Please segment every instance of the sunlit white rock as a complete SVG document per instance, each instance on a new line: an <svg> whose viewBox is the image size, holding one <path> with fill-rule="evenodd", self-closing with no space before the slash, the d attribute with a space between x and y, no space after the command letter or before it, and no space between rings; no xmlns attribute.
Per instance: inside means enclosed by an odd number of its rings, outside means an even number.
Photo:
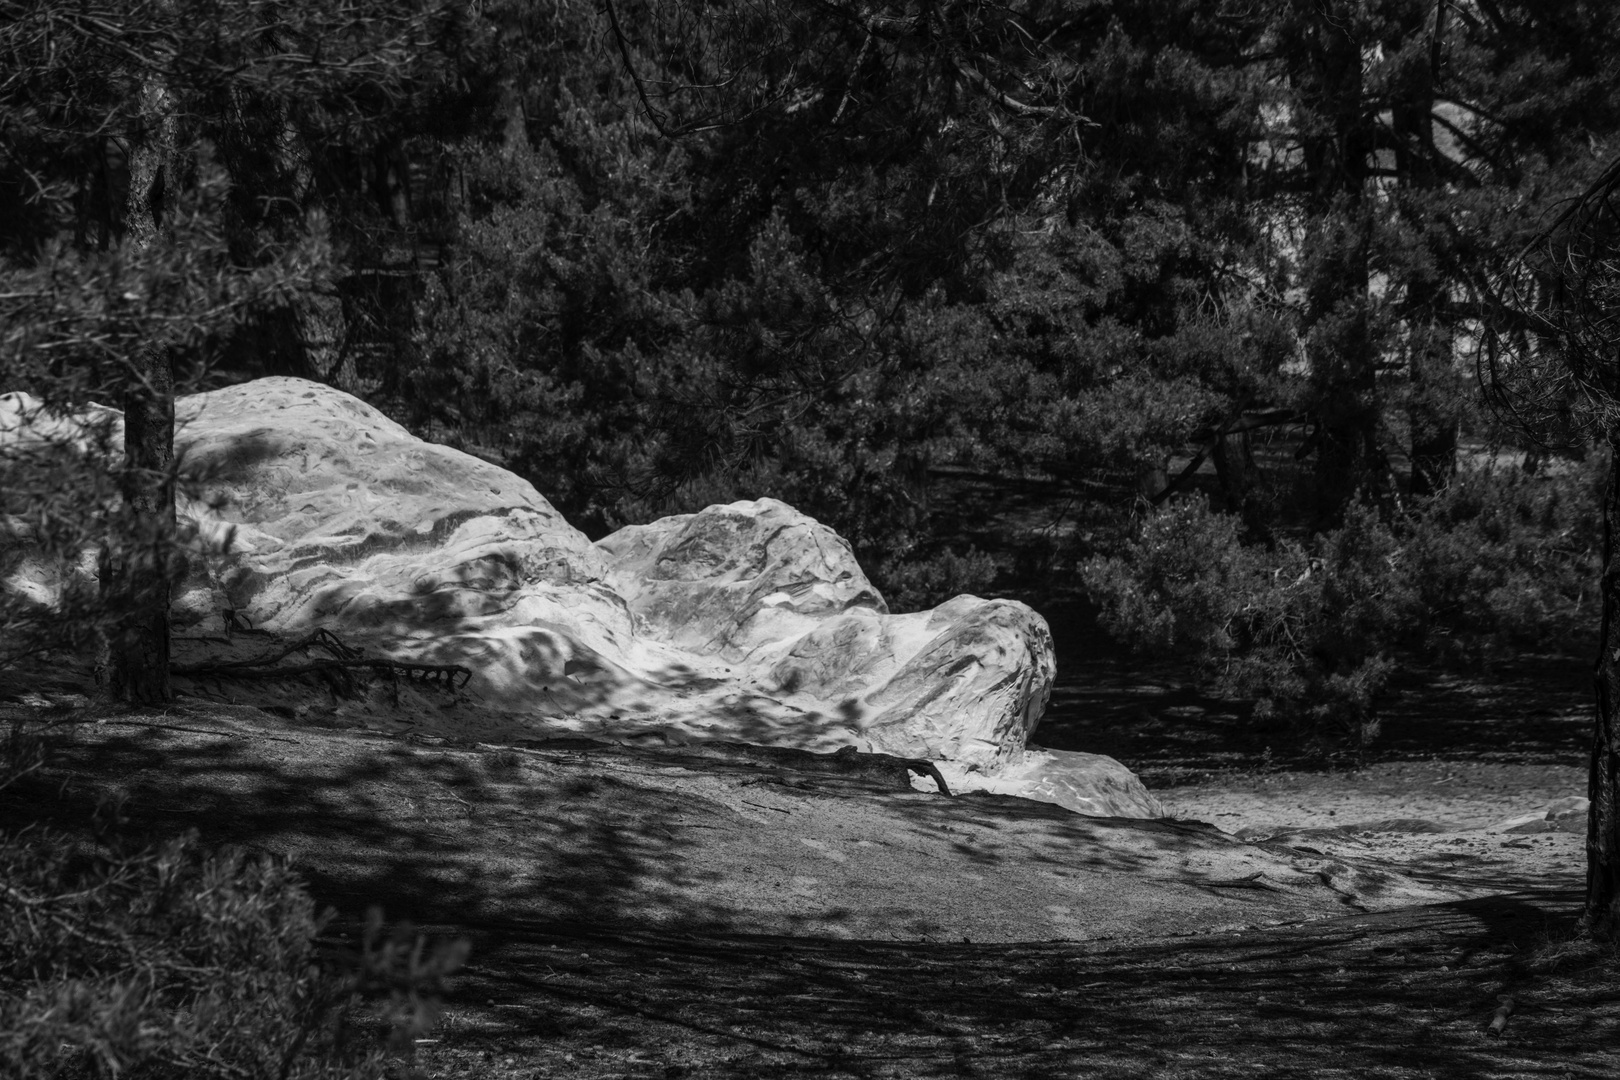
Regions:
<svg viewBox="0 0 1620 1080"><path fill-rule="evenodd" d="M740 502L623 529L595 544L567 523L532 485L499 467L454 449L421 441L363 401L317 383L273 377L178 401L176 446L186 491L179 510L195 552L192 574L175 601L179 623L222 630L225 610L256 628L294 636L322 628L395 660L463 665L474 674L466 692L479 706L502 711L527 734L574 732L612 738L726 739L828 750L848 745L939 762L954 791L989 790L1054 802L1087 814L1158 817L1164 811L1131 774L1112 759L1026 747L1048 700L1055 668L1046 621L1023 603L960 596L928 612L892 615L841 536L776 499ZM0 416L0 440L28 430L20 407Z"/></svg>

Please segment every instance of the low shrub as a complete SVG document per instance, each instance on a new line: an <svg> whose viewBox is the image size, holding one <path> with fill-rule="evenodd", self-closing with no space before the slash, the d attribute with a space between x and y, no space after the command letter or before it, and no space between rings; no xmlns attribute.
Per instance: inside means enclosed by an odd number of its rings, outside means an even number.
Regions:
<svg viewBox="0 0 1620 1080"><path fill-rule="evenodd" d="M1418 592L1425 646L1436 655L1480 659L1524 648L1547 649L1585 647L1596 631L1598 611L1593 598L1600 568L1602 462L1598 454L1555 473L1532 476L1516 469L1485 469L1461 473L1445 490L1423 503L1402 530L1404 567Z"/></svg>
<svg viewBox="0 0 1620 1080"><path fill-rule="evenodd" d="M1366 744L1379 731L1374 702L1402 657L1483 659L1517 648L1571 646L1591 632L1581 608L1597 572L1599 531L1593 469L1585 466L1534 478L1515 471L1465 471L1445 490L1388 521L1367 505L1350 506L1343 527L1302 541L1281 539L1268 546L1244 543L1238 518L1212 510L1202 496L1180 499L1145 517L1121 551L1082 563L1081 580L1101 609L1104 629L1138 651L1193 660L1218 692L1256 700L1258 715L1281 715L1304 723L1313 732Z"/></svg>
<svg viewBox="0 0 1620 1080"><path fill-rule="evenodd" d="M1311 720L1313 728L1350 735L1359 743L1373 735L1372 699L1386 682L1391 667L1384 648L1411 602L1403 590L1388 588L1381 571L1391 541L1367 510L1354 507L1345 528L1310 547L1285 540L1270 549L1243 543L1238 519L1212 510L1202 496L1179 500L1146 518L1121 555L1089 559L1081 568L1083 583L1101 607L1104 629L1141 652L1192 659L1219 692L1257 700L1257 712ZM1338 618L1323 617L1330 605L1343 614Z"/></svg>
<svg viewBox="0 0 1620 1080"><path fill-rule="evenodd" d="M964 593L979 594L988 591L999 569L991 555L970 547L964 554L947 549L928 556L899 560L887 560L875 567L873 575L883 586L883 594L892 612L923 611Z"/></svg>
<svg viewBox="0 0 1620 1080"><path fill-rule="evenodd" d="M0 1075L12 1079L92 1077L281 1080L380 1077L388 1054L406 1050L431 1021L444 977L464 959L464 944L429 949L406 927L385 931L380 914L373 911L358 949L351 956L336 956L316 944L331 914L321 914L286 861L202 850L194 833L138 850L94 849L36 825L0 835ZM387 1047L344 1021L361 1000L382 998L393 1032ZM30 770L37 759L37 745L13 733L0 785Z"/></svg>

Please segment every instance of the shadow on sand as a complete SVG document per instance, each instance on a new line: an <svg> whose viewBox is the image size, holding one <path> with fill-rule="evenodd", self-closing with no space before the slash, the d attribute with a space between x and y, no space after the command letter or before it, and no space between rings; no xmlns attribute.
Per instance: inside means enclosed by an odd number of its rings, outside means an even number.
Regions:
<svg viewBox="0 0 1620 1080"><path fill-rule="evenodd" d="M535 1075L609 1076L1046 1077L1602 1077L1614 1075L1620 1010L1613 996L1540 994L1517 958L1574 909L1572 894L1519 894L1347 918L1260 933L1212 935L1147 943L902 944L658 932L610 933L584 926L488 924L474 930L475 959L458 986L438 1043L423 1051L421 1063L446 1076L477 1075L477 1064L513 1056ZM1504 1038L1488 1038L1485 1029L1503 994L1515 995L1517 1010Z"/></svg>
<svg viewBox="0 0 1620 1080"><path fill-rule="evenodd" d="M87 839L106 791L122 792L127 831L136 836L198 828L205 840L285 852L290 836L315 895L340 909L339 935L374 901L432 931L472 937L473 961L457 981L436 1041L419 1049L419 1063L439 1077L808 1076L843 1077L1598 1077L1615 1075L1620 1003L1595 993L1551 993L1522 966L1526 950L1567 924L1580 899L1571 893L1518 893L1236 933L982 944L959 940L906 943L814 932L774 935L743 932L725 904L703 903L702 863L687 860L700 829L736 829L740 812L771 821L793 776L769 778L747 763L618 750L640 768L714 772L742 806L640 787L607 764L586 774L566 766L585 746L477 755L346 733L281 732L172 716L130 718L64 739L51 770L0 793L0 825L40 820ZM1094 841L1110 823L1027 802L986 818L981 801L900 794L911 827L937 835L961 829L957 857L994 875L1006 860L1060 871L1091 858L1122 874L1146 872L1157 848L1187 847L1196 826L1152 823L1137 849L1113 851ZM1520 1007L1502 1040L1482 1033L1502 994L1516 995ZM862 792L860 782L827 776L813 796L841 800ZM1121 895L1095 895L1096 911L1132 902ZM1007 912L1040 937L1035 911ZM1177 896L1188 905L1208 891L1189 886ZM1032 828L1045 838L1032 846L1017 838Z"/></svg>

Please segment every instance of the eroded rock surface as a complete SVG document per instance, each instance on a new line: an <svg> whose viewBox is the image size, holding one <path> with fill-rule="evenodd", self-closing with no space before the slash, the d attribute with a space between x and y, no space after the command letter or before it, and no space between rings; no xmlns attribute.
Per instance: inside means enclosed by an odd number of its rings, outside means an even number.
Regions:
<svg viewBox="0 0 1620 1080"><path fill-rule="evenodd" d="M726 739L827 751L845 745L937 761L954 791L986 790L1055 802L1087 814L1151 818L1164 811L1132 775L1109 757L1042 750L1025 745L1046 706L1054 671L1051 637L1043 618L1022 603L960 596L928 612L892 615L840 536L775 499L740 502L624 529L594 544L566 522L531 484L479 458L421 440L354 397L306 380L273 378L181 399L176 444L188 482L180 510L200 550L175 606L180 627L222 635L227 613L256 629L294 637L322 628L394 660L465 666L474 673L460 709L446 709L430 723L485 737L542 737L565 732L612 738Z"/></svg>
<svg viewBox="0 0 1620 1080"><path fill-rule="evenodd" d="M774 499L728 504L621 530L597 544L610 558L609 584L627 603L642 634L701 655L716 657L751 690L811 714L828 715L884 752L956 762L979 769L1003 766L1020 751L1046 705L1054 672L1050 634L1042 617L1021 603L962 596L928 612L893 616L857 564L848 544L833 531Z"/></svg>

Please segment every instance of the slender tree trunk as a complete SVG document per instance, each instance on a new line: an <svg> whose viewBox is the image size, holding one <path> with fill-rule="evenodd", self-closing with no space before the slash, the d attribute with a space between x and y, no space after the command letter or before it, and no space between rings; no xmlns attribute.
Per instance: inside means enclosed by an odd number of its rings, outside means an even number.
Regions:
<svg viewBox="0 0 1620 1080"><path fill-rule="evenodd" d="M1596 711L1589 766L1589 813L1587 847L1587 883L1584 919L1589 929L1601 937L1620 937L1620 712L1620 597L1620 432L1610 436L1610 472L1605 492L1602 582L1602 619L1599 652L1595 673Z"/></svg>
<svg viewBox="0 0 1620 1080"><path fill-rule="evenodd" d="M1461 392L1451 366L1451 338L1449 330L1436 322L1414 328L1414 342L1410 365L1410 393L1407 410L1410 429L1411 493L1416 496L1432 495L1445 488L1455 475L1459 425L1458 404Z"/></svg>
<svg viewBox="0 0 1620 1080"><path fill-rule="evenodd" d="M103 588L119 617L110 643L110 692L115 699L138 705L157 705L173 700L170 678L170 606L176 518L173 478L173 432L174 414L172 361L165 349L144 349L139 374L125 392L125 461L121 484L127 530L111 547L104 562Z"/></svg>
<svg viewBox="0 0 1620 1080"><path fill-rule="evenodd" d="M139 348L129 358L124 392L125 456L120 482L123 505L118 526L103 553L101 589L114 622L106 644L107 690L113 699L135 705L157 705L173 700L170 678L170 588L175 550L176 509L173 477L174 361L168 348L154 343ZM131 158L126 245L141 247L153 243L181 189L179 121L174 101L160 83L145 88L143 102L148 128Z"/></svg>
<svg viewBox="0 0 1620 1080"><path fill-rule="evenodd" d="M1323 220L1311 236L1320 253L1308 294L1312 325L1307 339L1312 352L1312 376L1317 446L1317 525L1329 528L1342 520L1346 505L1377 482L1379 458L1377 431L1380 415L1369 323L1367 258L1370 221L1361 198L1346 198L1340 205L1344 216Z"/></svg>
<svg viewBox="0 0 1620 1080"><path fill-rule="evenodd" d="M1432 495L1448 485L1455 473L1462 391L1453 368L1453 339L1444 312L1448 296L1447 285L1437 276L1408 280L1404 315L1410 328L1408 420L1410 429L1411 493L1416 496ZM1433 133L1435 93L1441 77L1447 6L1446 0L1436 0L1429 36L1429 62L1418 70L1403 99L1391 111L1396 137L1395 161L1400 182L1414 197L1406 197L1404 214L1415 229L1424 226L1430 197L1440 187Z"/></svg>
<svg viewBox="0 0 1620 1080"><path fill-rule="evenodd" d="M1369 309L1371 210L1364 195L1371 147L1364 107L1360 5L1344 0L1295 0L1292 82L1297 96L1301 144L1311 186L1307 199L1304 288L1315 419L1317 526L1329 527L1341 520L1346 505L1381 476L1377 431L1380 416Z"/></svg>

